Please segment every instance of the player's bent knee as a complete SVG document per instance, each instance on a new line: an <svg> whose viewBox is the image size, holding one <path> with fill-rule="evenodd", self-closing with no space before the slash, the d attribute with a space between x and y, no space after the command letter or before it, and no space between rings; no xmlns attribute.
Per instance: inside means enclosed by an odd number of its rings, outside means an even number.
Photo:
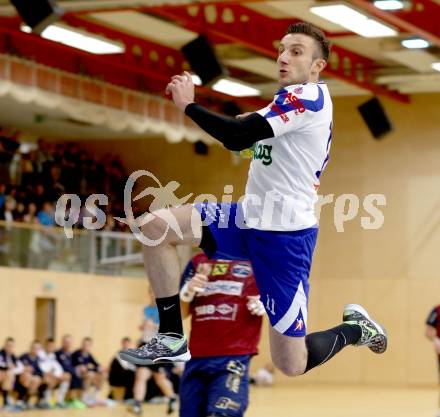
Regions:
<svg viewBox="0 0 440 417"><path fill-rule="evenodd" d="M304 374L306 367L306 363L285 363L287 362L276 363L274 362L275 367L285 375L289 377L295 377Z"/></svg>
<svg viewBox="0 0 440 417"><path fill-rule="evenodd" d="M142 232L147 239L154 241L163 241L160 243L166 243L167 239L161 239L167 232L167 223L162 219L158 217L155 217L146 224L142 226Z"/></svg>

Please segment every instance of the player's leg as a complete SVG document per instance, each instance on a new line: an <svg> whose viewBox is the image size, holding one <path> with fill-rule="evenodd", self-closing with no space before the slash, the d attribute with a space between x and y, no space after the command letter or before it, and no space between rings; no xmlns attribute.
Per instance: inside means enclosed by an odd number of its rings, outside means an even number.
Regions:
<svg viewBox="0 0 440 417"><path fill-rule="evenodd" d="M138 415L142 415L142 404L145 399L147 387L147 381L151 378L152 374L151 370L147 367L137 367L135 375L135 380L133 389L134 399L134 404L130 409L134 414Z"/></svg>
<svg viewBox="0 0 440 417"><path fill-rule="evenodd" d="M343 324L330 330L310 334L305 337L298 337L288 336L278 332L271 326L269 331L272 360L275 366L287 376L297 376L302 374L321 364L325 363L346 346L357 342L361 333L361 329Z"/></svg>
<svg viewBox="0 0 440 417"><path fill-rule="evenodd" d="M60 408L65 408L66 406L66 402L65 404L67 394L69 390L71 382L71 374L70 374L66 372L62 372L59 376L56 397L56 406Z"/></svg>
<svg viewBox="0 0 440 417"><path fill-rule="evenodd" d="M351 305L345 309L342 324L328 330L307 335L307 310L309 286L308 280L317 234L317 229L309 229L298 232L280 233L250 230L245 234L251 248L250 255L262 300L265 305L271 325L270 338L272 357L275 366L288 376L296 376L326 362L347 345L367 345L378 354L386 350L386 335L383 329L369 317L367 312L361 306Z"/></svg>
<svg viewBox="0 0 440 417"><path fill-rule="evenodd" d="M188 361L191 357L187 347L186 339L183 335L179 296L180 266L176 248L176 244L189 244L198 245L211 254L216 250L225 248L227 255L233 259L247 259L242 253L240 241L240 233L234 224L236 205L226 204L219 205L207 203L196 207L188 205L172 209L163 209L153 213L157 215L143 227L143 233L151 241L162 242L155 246L145 244L143 248L146 271L156 296L156 302L159 312L160 326L158 335L148 343L137 349L129 349L118 354L121 359L140 365L146 365L166 361ZM230 223L232 227L227 227L229 218L233 219Z"/></svg>
<svg viewBox="0 0 440 417"><path fill-rule="evenodd" d="M42 383L42 379L40 376L36 375L32 375L30 379L30 381L28 391L29 397L34 397L32 396L38 395L39 401L39 405L45 406L43 402L43 400L42 396L43 392L41 390L40 392L40 387L43 388Z"/></svg>
<svg viewBox="0 0 440 417"><path fill-rule="evenodd" d="M95 377L95 373L87 370L82 373L81 378L82 376L82 386L81 401L88 406L91 406L93 401L92 398L93 397L91 391L92 391L93 383Z"/></svg>
<svg viewBox="0 0 440 417"><path fill-rule="evenodd" d="M192 205L185 205L178 208L162 209L154 212L150 221L142 227L143 235L152 243L142 245L146 272L155 294L160 317L160 324L159 333L171 333L183 334L180 312L180 304L178 296L180 279L180 264L177 252L176 245L186 244L198 246L201 240L202 232L202 222L200 214Z"/></svg>
<svg viewBox="0 0 440 417"><path fill-rule="evenodd" d="M209 358L212 375L208 389L208 396L207 417L213 417L221 416L224 417L242 417L247 409L249 401L249 369L250 355L243 355L241 356L226 356L213 358Z"/></svg>
<svg viewBox="0 0 440 417"><path fill-rule="evenodd" d="M71 378L69 386L68 396L70 399L70 405L75 408L79 408L80 407L84 408L86 406L80 401L83 385L83 381L82 376L77 375L76 371L68 374L72 377Z"/></svg>
<svg viewBox="0 0 440 417"><path fill-rule="evenodd" d="M168 403L167 410L167 414L170 414L174 412L176 408L177 397L174 391L172 383L168 377L166 369L162 366L158 366L158 367L153 373L153 378L156 384L167 399Z"/></svg>
<svg viewBox="0 0 440 417"><path fill-rule="evenodd" d="M24 403L28 403L32 394L31 389L32 376L32 372L28 368L24 368L26 369L18 376L18 380L15 388L19 388L15 390L19 392L19 399L23 401Z"/></svg>
<svg viewBox="0 0 440 417"><path fill-rule="evenodd" d="M200 213L191 205L185 205L177 208L161 209L147 216L148 221L142 228L144 242L143 251L145 270L156 297L156 303L158 308L160 325L158 335L151 341L136 349L128 349L120 353L120 358L129 362L139 365L149 365L157 361L167 360L186 361L190 358L186 339L183 334L179 294L180 272L180 265L176 245L182 244L191 245L199 245L202 237L202 221Z"/></svg>
<svg viewBox="0 0 440 417"><path fill-rule="evenodd" d="M207 397L207 390L209 377L204 370L204 363L209 359L201 358L194 358L185 364L185 368L182 375L179 394L180 400L180 406L179 417L206 417Z"/></svg>
<svg viewBox="0 0 440 417"><path fill-rule="evenodd" d="M49 406L53 405L52 404L54 391L57 386L59 382L58 378L56 378L53 374L49 373L45 373L43 377L43 383L45 387L43 395L43 402Z"/></svg>
<svg viewBox="0 0 440 417"><path fill-rule="evenodd" d="M100 404L103 402L100 398L101 391L103 387L103 386L107 379L107 375L106 371L100 369L95 372L94 371L94 375L92 383L94 390L92 394L92 401L96 404Z"/></svg>
<svg viewBox="0 0 440 417"><path fill-rule="evenodd" d="M1 387L3 392L4 400L4 405L6 408L13 407L12 393L16 384L17 377L16 376L13 372L14 371L9 369L9 370L4 371L4 375L2 385Z"/></svg>

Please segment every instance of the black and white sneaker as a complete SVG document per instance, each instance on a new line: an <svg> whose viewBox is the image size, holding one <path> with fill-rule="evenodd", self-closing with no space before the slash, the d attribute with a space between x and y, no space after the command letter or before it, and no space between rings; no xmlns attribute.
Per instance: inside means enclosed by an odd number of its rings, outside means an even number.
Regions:
<svg viewBox="0 0 440 417"><path fill-rule="evenodd" d="M355 346L366 346L375 353L380 354L384 353L387 348L387 334L385 329L377 323L371 319L366 310L362 306L355 304L350 304L345 306L343 314L343 321L345 324L356 325L360 326L362 331L361 337Z"/></svg>
<svg viewBox="0 0 440 417"><path fill-rule="evenodd" d="M188 348L186 336L173 333L159 333L144 345L136 349L128 349L119 353L120 360L121 359L137 365L149 365L158 363L177 362L187 362L192 358Z"/></svg>
<svg viewBox="0 0 440 417"><path fill-rule="evenodd" d="M136 401L135 402L133 405L129 406L128 411L134 414L139 417L142 416L142 406L140 402Z"/></svg>
<svg viewBox="0 0 440 417"><path fill-rule="evenodd" d="M169 415L175 412L177 407L177 397L172 397L168 399L167 411L167 415Z"/></svg>

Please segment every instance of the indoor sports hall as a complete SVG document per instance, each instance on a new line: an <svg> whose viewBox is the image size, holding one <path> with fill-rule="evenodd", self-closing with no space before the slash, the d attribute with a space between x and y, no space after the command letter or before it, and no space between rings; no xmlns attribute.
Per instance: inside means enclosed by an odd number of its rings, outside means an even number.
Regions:
<svg viewBox="0 0 440 417"><path fill-rule="evenodd" d="M0 416L95 417L158 416L212 417L439 417L440 301L440 0L10 0L0 0ZM244 373L231 369L225 384L210 384L211 390L223 390L214 412L183 413L180 405L193 402L209 403L211 396L185 389L185 363L167 363L141 368L121 359L120 352L154 339L160 325L155 300L144 264L145 246L161 245L164 235L151 240L141 232L155 210L203 202L226 203L243 201L249 168L258 165L260 183L297 180L309 166L306 152L304 165L281 163L275 136L252 142L247 149L229 150L175 101L178 82L195 89L195 101L205 109L225 116L235 126L253 117L266 122L270 116L281 128L292 125L304 134L303 116L316 117L329 99L321 94L325 84L333 104L333 120L325 138L325 159L311 187L316 200L311 215L319 219L319 233L310 273L307 306L296 321L296 331L307 324L307 334L340 325L346 304L362 304L386 330L388 348L382 356L354 345L303 375L289 378L271 363L269 320L276 301L263 292L254 299L261 306L262 332L257 355L251 355ZM191 323L203 316L207 327L198 337L215 345L217 326L240 335L234 303L196 307L183 323L186 335L191 335ZM311 38L301 34L285 34L288 26L302 21L320 29L331 43L329 60L314 55L308 64L305 46L294 44L286 55L286 39ZM315 86L319 98L304 98L311 79L296 83L281 82L300 60L308 72L317 61L326 63ZM248 267L242 263L230 268L226 260L209 270L214 280L223 280L227 269L236 281L248 277ZM179 280L200 250L189 245L177 245ZM241 382L249 386L249 407L228 395L238 392ZM164 233L182 233L173 215ZM195 286L192 294L203 299L205 289ZM223 294L235 295L236 282ZM265 206L269 211L277 201L275 197ZM270 174L278 166L281 177ZM306 146L316 146L311 135ZM262 252L276 251L268 244ZM182 277L179 294L186 288Z"/></svg>

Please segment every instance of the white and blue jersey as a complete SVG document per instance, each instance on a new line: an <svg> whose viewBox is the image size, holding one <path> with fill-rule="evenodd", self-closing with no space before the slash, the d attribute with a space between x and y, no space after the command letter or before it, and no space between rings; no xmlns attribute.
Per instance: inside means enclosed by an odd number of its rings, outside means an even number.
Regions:
<svg viewBox="0 0 440 417"><path fill-rule="evenodd" d="M306 229L317 224L314 208L317 198L317 192L320 182L320 176L328 161L331 142L332 116L332 103L326 83L307 83L285 87L279 90L270 104L257 112L266 119L271 126L274 133L274 137L256 142L252 161L250 165L243 208L247 225L252 228L263 230L290 231Z"/></svg>
<svg viewBox="0 0 440 417"><path fill-rule="evenodd" d="M327 86L323 83L306 83L286 87L279 90L270 104L257 112L272 126L274 137L257 141L254 146L254 155L250 166L245 198L237 204L216 204L208 203L195 205L201 214L204 224L208 226L215 240L217 256L233 259L250 259L258 288L272 326L277 332L294 337L304 337L306 333L310 269L318 232L317 221L314 210L321 174L329 159L332 123L332 103Z"/></svg>

